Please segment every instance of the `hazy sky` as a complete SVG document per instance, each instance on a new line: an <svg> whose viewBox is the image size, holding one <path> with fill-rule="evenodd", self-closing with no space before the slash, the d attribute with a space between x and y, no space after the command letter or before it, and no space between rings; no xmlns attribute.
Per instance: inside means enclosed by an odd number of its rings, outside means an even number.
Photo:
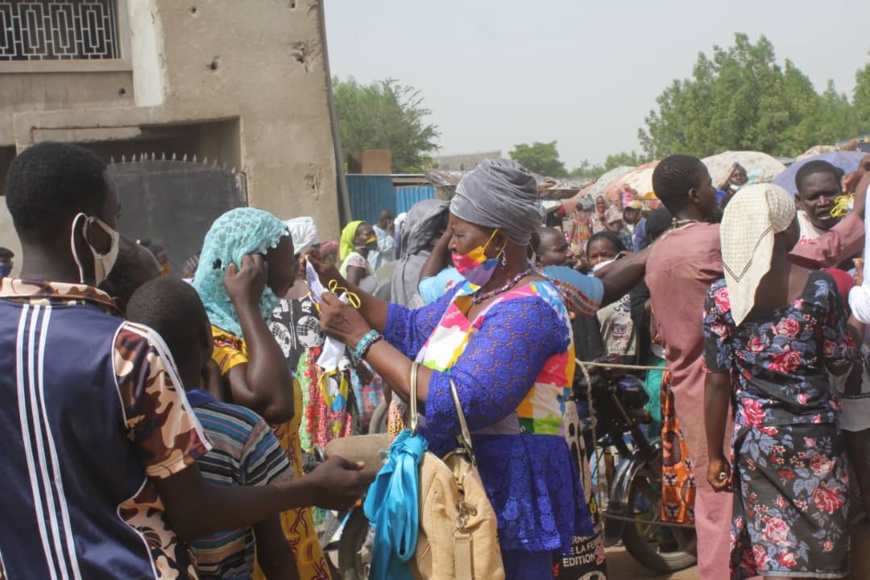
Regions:
<svg viewBox="0 0 870 580"><path fill-rule="evenodd" d="M841 0L733 0L714 2L675 0L535 0L325 0L329 57L333 74L343 78L351 75L364 82L391 77L420 89L441 133L441 154L470 153L500 149L506 154L516 143L558 140L561 157L569 169L586 158L598 163L611 153L640 148L636 133L657 97L674 78L688 78L699 52L710 54L712 45L731 46L735 32L746 32L754 42L762 33L772 41L780 64L790 58L821 90L831 78L839 90L852 96L855 71L868 62L870 3ZM869 132L866 127L856 129L856 134Z"/></svg>

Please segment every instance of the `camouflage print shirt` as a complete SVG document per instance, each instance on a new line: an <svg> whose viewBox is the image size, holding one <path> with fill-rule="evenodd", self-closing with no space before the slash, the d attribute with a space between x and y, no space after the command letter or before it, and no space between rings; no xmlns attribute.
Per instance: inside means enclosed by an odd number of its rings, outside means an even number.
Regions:
<svg viewBox="0 0 870 580"><path fill-rule="evenodd" d="M172 360L159 336L148 328L122 321L107 294L83 285L0 279L0 455L0 470L3 474L0 505L3 520L15 525L0 525L0 578L196 578L188 546L175 536L152 481L179 473L212 448L186 399Z"/></svg>

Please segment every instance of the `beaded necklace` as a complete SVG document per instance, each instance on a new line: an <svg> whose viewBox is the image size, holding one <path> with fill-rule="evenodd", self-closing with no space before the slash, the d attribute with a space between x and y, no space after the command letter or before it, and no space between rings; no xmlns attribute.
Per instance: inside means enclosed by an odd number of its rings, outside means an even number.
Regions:
<svg viewBox="0 0 870 580"><path fill-rule="evenodd" d="M503 287L483 294L478 294L479 289L472 294L472 303L476 305L488 299L501 294L510 290L523 278L532 272L532 268L531 266L506 283Z"/></svg>
<svg viewBox="0 0 870 580"><path fill-rule="evenodd" d="M674 218L672 221L672 229L674 230L681 229L690 225L693 225L697 223L704 223L700 221L692 219L680 219Z"/></svg>

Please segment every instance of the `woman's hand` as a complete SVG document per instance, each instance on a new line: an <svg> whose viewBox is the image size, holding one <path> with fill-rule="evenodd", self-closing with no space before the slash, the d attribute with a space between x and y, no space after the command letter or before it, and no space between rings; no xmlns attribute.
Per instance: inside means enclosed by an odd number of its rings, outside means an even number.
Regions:
<svg viewBox="0 0 870 580"><path fill-rule="evenodd" d="M450 242L452 238L452 230L448 227L438 240L432 251L426 260L420 271L419 280L437 275L451 264L451 253L449 249Z"/></svg>
<svg viewBox="0 0 870 580"><path fill-rule="evenodd" d="M843 188L845 193L855 193L858 185L860 181L869 170L870 172L870 155L865 155L859 163L857 170L846 175L843 179Z"/></svg>
<svg viewBox="0 0 870 580"><path fill-rule="evenodd" d="M731 491L731 468L729 463L722 458L711 458L708 465L707 480L716 492Z"/></svg>
<svg viewBox="0 0 870 580"><path fill-rule="evenodd" d="M341 277L335 263L325 257L320 255L319 251L311 251L307 256L308 261L312 264L320 279L321 283L325 286L332 280L340 279Z"/></svg>
<svg viewBox="0 0 870 580"><path fill-rule="evenodd" d="M865 217L866 200L868 188L870 188L870 171L864 174L857 183L854 190L853 210L858 216Z"/></svg>
<svg viewBox="0 0 870 580"><path fill-rule="evenodd" d="M354 308L342 302L331 292L325 292L320 303L320 324L323 331L329 336L341 341L350 348L354 348L371 328L361 314Z"/></svg>
<svg viewBox="0 0 870 580"><path fill-rule="evenodd" d="M248 255L243 258L241 270L237 269L234 263L230 264L225 275L223 282L229 296L236 306L246 306L257 305L266 287L268 276L268 265L262 255Z"/></svg>

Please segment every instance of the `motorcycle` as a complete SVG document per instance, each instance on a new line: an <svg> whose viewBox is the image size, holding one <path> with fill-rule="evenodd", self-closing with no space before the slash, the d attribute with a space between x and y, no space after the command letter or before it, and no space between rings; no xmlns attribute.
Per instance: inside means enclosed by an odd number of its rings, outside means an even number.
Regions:
<svg viewBox="0 0 870 580"><path fill-rule="evenodd" d="M695 565L697 561L697 539L693 525L666 522L662 520L662 447L660 441L647 437L642 426L651 422L645 406L650 400L641 380L624 370L600 365L620 363L619 358L603 357L595 361L595 366L588 367L589 381L581 371L577 373L573 397L582 422L585 418L587 449L596 449L596 455L615 448L618 459L610 481L604 517L605 546L610 547L621 541L631 556L644 566L657 572L670 573ZM598 441L593 441L591 425L595 422Z"/></svg>

